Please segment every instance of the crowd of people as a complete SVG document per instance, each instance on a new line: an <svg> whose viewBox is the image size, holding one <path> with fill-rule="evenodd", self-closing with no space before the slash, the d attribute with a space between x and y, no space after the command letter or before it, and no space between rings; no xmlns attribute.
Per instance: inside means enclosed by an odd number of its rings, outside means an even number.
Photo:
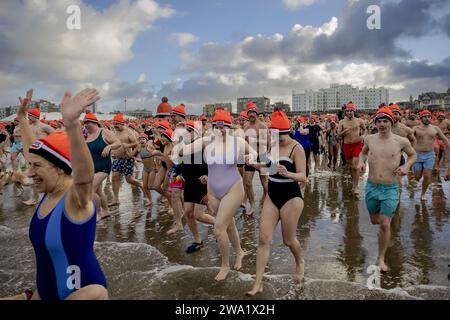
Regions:
<svg viewBox="0 0 450 320"><path fill-rule="evenodd" d="M173 107L165 97L158 106L156 117L129 121L121 114L116 114L112 122L101 121L87 109L100 98L96 89L85 89L73 97L67 91L61 104L62 120L48 123L42 121L39 108L29 108L32 97L32 89L21 102L15 122L0 125L0 188L12 181L22 189L29 184L31 196L24 204L37 207L30 224L30 239L36 255L36 289L17 296L12 299L108 299L106 279L93 251L97 221L110 217L112 208L120 207L120 191L123 181L142 191L143 206L150 207L157 201L155 195L166 203L173 218L173 226L164 232L170 235L183 234L185 222L194 240L186 250L188 254L201 250L204 244L198 229L198 223L213 226L221 258L221 265L215 280L224 281L230 271L230 244L235 254L233 269L240 270L246 253L242 248L234 217L239 210L250 216L256 214L254 176L257 172L263 190L254 286L246 294L252 296L263 291L263 275L270 256L270 247L275 228L280 222L283 241L295 257L295 279L300 282L304 278L305 262L296 232L304 206L303 190L312 172L323 170L337 171L339 166L348 168L352 178L352 196L359 201L361 176L369 170L364 192L365 202L372 224L379 225L379 248L377 265L383 273L389 270L385 255L390 238L390 224L399 203L402 176L422 182L420 200L425 202L433 173L443 168L446 180L450 179L449 157L450 145L450 122L444 112L402 110L395 104L381 105L374 114L360 113L352 102L347 103L338 115L313 115L290 118L280 109L275 108L269 117L251 101L236 119L226 110L218 107L213 117L187 115L185 104ZM80 287L68 288L66 271L69 266L79 266L81 273ZM113 197L109 203L103 191L107 178L112 182ZM20 170L20 154L26 161L26 171ZM321 158L326 160L328 169L322 164Z"/></svg>

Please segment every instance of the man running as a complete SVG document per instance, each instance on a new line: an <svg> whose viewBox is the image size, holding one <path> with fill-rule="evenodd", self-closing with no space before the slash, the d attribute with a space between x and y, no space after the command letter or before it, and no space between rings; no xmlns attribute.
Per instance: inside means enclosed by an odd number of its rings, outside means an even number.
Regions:
<svg viewBox="0 0 450 320"><path fill-rule="evenodd" d="M112 169L113 174L112 176L113 194L114 194L112 203L108 206L115 206L120 204L119 200L120 182L120 175L123 174L128 183L142 189L142 183L133 177L134 169L134 164L133 149L138 147L138 142L135 135L131 129L125 126L125 122L122 114L116 114L113 119L115 132L117 138L121 143L120 147L112 152L112 155L114 159Z"/></svg>
<svg viewBox="0 0 450 320"><path fill-rule="evenodd" d="M445 144L438 138L436 138L434 145L435 155L436 153L436 159L434 169L436 171L438 171L440 167L442 161L444 157L443 157L445 153ZM440 128L444 135L448 137L450 133L450 123L446 118L445 114L442 112L438 112L437 115L437 120L438 120L435 124L436 126Z"/></svg>
<svg viewBox="0 0 450 320"><path fill-rule="evenodd" d="M246 107L248 119L247 124L244 129L247 142L258 151L258 161L266 156L268 144L268 129L266 124L258 120L258 106L252 102L249 102ZM255 210L255 196L252 183L255 172L255 168L245 164L244 183L245 191L250 203L250 210L247 211L247 215L252 216ZM259 171L260 180L264 190L263 199L264 199L267 193L268 183L268 176Z"/></svg>
<svg viewBox="0 0 450 320"><path fill-rule="evenodd" d="M432 116L431 112L427 110L420 111L421 124L413 128L417 142L415 146L415 149L417 153L417 160L413 167L414 174L417 181L419 181L423 176L421 199L422 201L426 201L426 193L431 182L432 171L435 161L434 143L436 138L439 137L448 148L450 148L450 142L444 135L439 127L431 124L431 120Z"/></svg>
<svg viewBox="0 0 450 320"><path fill-rule="evenodd" d="M353 183L353 187L352 191L355 196L359 196L358 184L359 180L358 163L358 158L363 146L363 138L366 134L366 128L363 120L355 117L356 106L351 101L346 105L345 116L347 117L339 122L338 131L338 136L342 137L344 141L343 144L343 150L345 158L349 165Z"/></svg>
<svg viewBox="0 0 450 320"><path fill-rule="evenodd" d="M392 113L388 107L382 107L378 111L375 117L375 123L378 129L378 133L373 135L366 135L358 166L362 174L365 172L367 160L369 164L369 175L365 192L365 202L370 215L371 223L380 225L379 240L379 250L377 264L382 272L387 272L388 268L385 262L385 255L390 239L390 228L391 220L395 213L399 202L399 191L398 176L407 174L410 168L414 163L416 159L416 154L409 141L405 138L399 136L392 133L391 128L395 121ZM399 166L401 156L404 151L408 157L407 163Z"/></svg>

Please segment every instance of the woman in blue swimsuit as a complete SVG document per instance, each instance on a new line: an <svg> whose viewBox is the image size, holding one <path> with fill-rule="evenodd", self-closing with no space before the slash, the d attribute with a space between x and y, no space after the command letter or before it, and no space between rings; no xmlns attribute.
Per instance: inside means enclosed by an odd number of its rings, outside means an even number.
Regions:
<svg viewBox="0 0 450 320"><path fill-rule="evenodd" d="M76 299L87 300L108 298L105 276L94 253L93 247L96 229L96 212L93 196L94 165L87 145L81 133L79 117L84 110L99 99L98 92L94 89L85 89L72 98L69 92L65 93L61 106L61 110L65 123L66 132L57 132L37 141L26 118L27 107L32 97L32 90L28 91L26 98L22 101L18 112L19 124L22 131L25 156L29 164L29 175L38 191L45 194L34 214L30 225L29 234L36 255L36 291L26 296L32 299L53 300Z"/></svg>

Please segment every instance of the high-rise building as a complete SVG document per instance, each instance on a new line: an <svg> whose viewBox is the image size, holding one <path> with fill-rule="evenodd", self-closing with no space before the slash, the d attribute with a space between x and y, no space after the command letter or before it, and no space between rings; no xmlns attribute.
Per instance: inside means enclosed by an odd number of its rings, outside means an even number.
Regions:
<svg viewBox="0 0 450 320"><path fill-rule="evenodd" d="M213 116L214 115L214 111L219 107L221 107L227 110L231 113L232 113L232 103L215 103L213 104L206 104L203 109L203 114L204 114L209 117Z"/></svg>
<svg viewBox="0 0 450 320"><path fill-rule="evenodd" d="M321 112L334 111L340 109L345 104L351 101L360 109L369 110L376 110L380 104L384 103L388 104L389 100L389 90L383 87L375 88L364 88L360 89L347 84L342 85L336 84L332 84L330 88L324 89L314 92L311 90L298 94L294 91L292 95L292 111L303 112Z"/></svg>
<svg viewBox="0 0 450 320"><path fill-rule="evenodd" d="M255 103L258 106L259 110L266 112L271 112L272 110L269 98L262 96L264 97L255 97L245 98L247 97L239 98L237 100L237 112L238 114L242 111L246 109L246 107L247 103L251 102Z"/></svg>

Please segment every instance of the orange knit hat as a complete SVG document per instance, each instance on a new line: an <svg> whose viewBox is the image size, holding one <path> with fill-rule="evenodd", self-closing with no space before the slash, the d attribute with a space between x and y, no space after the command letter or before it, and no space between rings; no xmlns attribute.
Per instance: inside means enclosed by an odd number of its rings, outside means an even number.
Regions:
<svg viewBox="0 0 450 320"><path fill-rule="evenodd" d="M60 131L58 132L54 132L44 138L38 140L33 143L30 147L29 152L40 156L49 161L58 167L62 169L68 174L70 175L72 171L72 168L70 160L70 153L69 140L66 131Z"/></svg>

